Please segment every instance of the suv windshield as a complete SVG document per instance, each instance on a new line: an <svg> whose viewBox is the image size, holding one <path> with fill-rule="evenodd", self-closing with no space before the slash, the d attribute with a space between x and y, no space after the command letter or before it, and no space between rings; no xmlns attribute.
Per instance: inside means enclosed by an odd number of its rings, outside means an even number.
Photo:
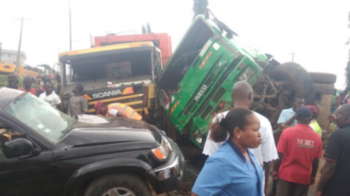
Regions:
<svg viewBox="0 0 350 196"><path fill-rule="evenodd" d="M52 142L56 143L62 138L70 131L71 131L76 122L76 120L62 113L54 108L46 102L36 97L29 93L16 99L8 105L5 109L5 111L43 136Z"/></svg>

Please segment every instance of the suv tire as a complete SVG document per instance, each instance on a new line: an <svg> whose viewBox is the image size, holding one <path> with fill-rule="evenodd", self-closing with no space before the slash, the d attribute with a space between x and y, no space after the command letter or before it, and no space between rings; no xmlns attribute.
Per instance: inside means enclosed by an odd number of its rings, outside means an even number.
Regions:
<svg viewBox="0 0 350 196"><path fill-rule="evenodd" d="M128 193L126 192L132 193L136 196L151 196L151 194L146 182L137 176L132 174L116 174L112 175L104 176L93 181L88 187L84 195L85 196L110 196L107 191L119 191L119 195L122 195Z"/></svg>
<svg viewBox="0 0 350 196"><path fill-rule="evenodd" d="M292 85L295 93L295 95L303 96L305 99L306 104L310 104L313 105L315 100L315 91L314 87L313 82L308 72L300 65L292 62L288 62L277 66L268 74L272 78L276 80L285 80L290 81Z"/></svg>

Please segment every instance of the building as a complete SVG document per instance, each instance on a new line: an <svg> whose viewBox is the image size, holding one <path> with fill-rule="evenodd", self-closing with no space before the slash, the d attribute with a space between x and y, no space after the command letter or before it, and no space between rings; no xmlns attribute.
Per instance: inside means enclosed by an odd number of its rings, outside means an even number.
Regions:
<svg viewBox="0 0 350 196"><path fill-rule="evenodd" d="M1 56L0 63L6 63L13 64L17 65L16 60L17 62L17 51L13 50L8 50L2 49L0 52L1 52ZM26 56L24 52L21 52L20 57L20 65L23 66L25 65L26 60Z"/></svg>

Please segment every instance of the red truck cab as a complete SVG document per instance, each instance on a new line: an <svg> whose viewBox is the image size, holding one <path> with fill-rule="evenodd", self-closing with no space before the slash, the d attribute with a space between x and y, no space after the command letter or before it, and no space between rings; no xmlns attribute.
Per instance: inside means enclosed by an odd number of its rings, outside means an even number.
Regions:
<svg viewBox="0 0 350 196"><path fill-rule="evenodd" d="M166 33L153 33L149 34L145 34L125 35L111 35L95 37L95 47L116 44L133 42L137 42L152 41L156 47L160 48L162 57L162 66L164 67L172 54L171 37Z"/></svg>

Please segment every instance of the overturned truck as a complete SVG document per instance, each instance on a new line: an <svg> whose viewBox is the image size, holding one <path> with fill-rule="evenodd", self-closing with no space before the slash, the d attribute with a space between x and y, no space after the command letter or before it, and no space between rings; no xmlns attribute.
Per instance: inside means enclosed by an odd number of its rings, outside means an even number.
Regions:
<svg viewBox="0 0 350 196"><path fill-rule="evenodd" d="M254 103L252 109L266 116L274 126L281 111L291 104L292 97L297 95L305 97L306 104L314 104L315 98L315 92L312 80L306 70L301 66L293 62L281 64L274 60L272 56L264 53L242 42L236 34L224 24L216 19L212 20L199 16L194 21L179 45L167 63L161 74L157 79L157 96L170 122L168 129L173 126L179 134L173 135L178 142L186 144L188 139L198 147L203 148L207 136L208 128L213 116L218 112L227 110L233 106L231 98L231 89L235 82L243 80L249 82L254 88Z"/></svg>

